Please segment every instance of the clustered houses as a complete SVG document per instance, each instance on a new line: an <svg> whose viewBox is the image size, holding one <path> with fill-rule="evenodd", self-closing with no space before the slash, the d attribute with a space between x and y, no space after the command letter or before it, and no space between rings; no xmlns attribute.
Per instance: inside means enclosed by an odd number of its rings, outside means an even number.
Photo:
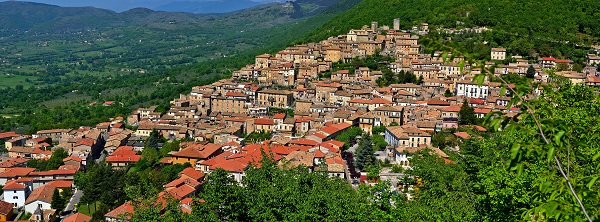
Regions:
<svg viewBox="0 0 600 222"><path fill-rule="evenodd" d="M515 116L519 108L507 106L511 98L509 93L500 94L503 84L486 80L481 84L473 83L474 74L481 73L462 57L440 52L423 54L418 37L399 29L399 20L394 20L394 27L380 26L375 22L368 26L316 43L310 43L289 47L273 55L267 54L256 56L254 63L234 72L232 77L208 85L192 87L190 94L181 95L170 102L169 110L159 112L156 106L138 109L126 118L118 117L90 128L42 130L31 136L7 132L0 133L0 141L5 143L9 156L0 160L0 183L3 187L5 206L23 208L28 212L52 215L49 198L54 190L71 187L74 174L89 162L102 158L114 168L124 169L140 160L145 141L154 132L168 140L185 140L178 149L159 161L163 165L190 163L191 167L181 172L179 178L165 185L165 191L160 194L159 200L167 195L180 201L182 211L191 212L191 196L201 189L204 176L219 168L231 172L236 182L241 182L247 169L260 161L264 152L270 153L281 168L304 165L311 170L325 171L332 177L349 178L346 162L342 159L341 150L345 143L333 139L351 127L358 127L370 135L374 127L387 126L382 135L388 144L387 155L391 162L409 167L411 154L431 146L432 134L445 128L458 128L459 109L464 100L473 107L476 115L480 118L495 110L510 116ZM509 56L505 48L492 48L490 60L513 59L506 65L496 65L495 75L514 73L525 75L531 65L535 70L535 81L546 82L551 80L545 69L572 66L573 62L549 57L539 58L540 64L533 64L517 56ZM376 81L383 76L383 71L360 66L353 70L337 70L332 73L333 64L377 54L395 58L393 62L380 63L389 67L393 73L410 72L423 79L420 85L410 83L379 86ZM592 65L600 63L599 55L590 54L583 73L568 71L556 73L577 82L600 87L600 75ZM55 149L64 149L69 155L58 170L36 172L25 165L29 159L49 159ZM124 214L133 212L134 206L129 201L105 215L107 221L122 221ZM271 133L272 139L247 141L244 136L254 133ZM428 24L413 28L413 33L428 33ZM486 30L478 28L466 30L444 30L450 33ZM438 156L447 157L440 149L432 149ZM465 139L470 135L457 131L456 136ZM330 72L331 78L322 78L322 72ZM494 62L486 62L485 67L495 66ZM477 131L485 131L483 127L473 126ZM125 124L133 126L135 130L126 129ZM449 91L453 96L443 96ZM535 89L534 96L541 90Z"/></svg>

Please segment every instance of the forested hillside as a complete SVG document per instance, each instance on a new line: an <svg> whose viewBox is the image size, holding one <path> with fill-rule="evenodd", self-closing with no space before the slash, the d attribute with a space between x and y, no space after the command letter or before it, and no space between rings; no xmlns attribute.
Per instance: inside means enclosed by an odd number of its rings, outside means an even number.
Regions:
<svg viewBox="0 0 600 222"><path fill-rule="evenodd" d="M463 22L459 26L484 26L522 36L533 36L565 41L589 43L598 40L600 34L600 5L597 1L591 0L570 1L567 3L561 0L535 0L529 1L507 0L503 1L487 0L476 1L468 0L433 1L425 0L363 0L355 7L334 18L312 32L306 39L310 41L325 39L330 36L344 33L351 29L356 29L373 21L377 21L382 24L391 26L394 18L401 18L401 29L409 29L414 25L426 22L435 26L443 26L447 28L457 27L457 21Z"/></svg>

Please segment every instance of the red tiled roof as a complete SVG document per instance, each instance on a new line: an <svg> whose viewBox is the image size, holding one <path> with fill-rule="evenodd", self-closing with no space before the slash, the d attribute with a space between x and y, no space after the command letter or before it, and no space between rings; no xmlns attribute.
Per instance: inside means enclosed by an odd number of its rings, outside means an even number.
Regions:
<svg viewBox="0 0 600 222"><path fill-rule="evenodd" d="M20 158L22 157L18 157L16 158L12 158L5 161L1 163L0 164L0 168L11 168L17 165L25 163L30 159Z"/></svg>
<svg viewBox="0 0 600 222"><path fill-rule="evenodd" d="M340 122L342 123L332 124L331 127L337 128L339 130L343 130L348 128L351 127L351 124L350 124L346 122Z"/></svg>
<svg viewBox="0 0 600 222"><path fill-rule="evenodd" d="M477 104L482 105L486 102L485 101L481 99L471 98L469 100L470 105L471 104Z"/></svg>
<svg viewBox="0 0 600 222"><path fill-rule="evenodd" d="M551 57L544 57L543 56L542 61L555 61L555 58Z"/></svg>
<svg viewBox="0 0 600 222"><path fill-rule="evenodd" d="M74 147L75 146L78 146L83 145L90 146L90 147L94 145L96 141L90 138L84 138L79 140L75 143Z"/></svg>
<svg viewBox="0 0 600 222"><path fill-rule="evenodd" d="M192 158L205 159L214 154L220 149L221 149L221 145L213 144L211 143L204 145L197 143L182 143L181 146L185 148L173 154L172 155L172 156L181 157L187 157Z"/></svg>
<svg viewBox="0 0 600 222"><path fill-rule="evenodd" d="M185 197L196 191L194 188L188 185L184 185L171 189L167 190L166 192L173 196L175 198L179 200L181 200Z"/></svg>
<svg viewBox="0 0 600 222"><path fill-rule="evenodd" d="M188 167L179 173L180 177L181 175L185 175L189 177L198 181L204 177L205 176L203 172L198 171L191 167Z"/></svg>
<svg viewBox="0 0 600 222"><path fill-rule="evenodd" d="M63 219L63 222L90 222L92 219L92 217L86 215L81 213L76 213Z"/></svg>
<svg viewBox="0 0 600 222"><path fill-rule="evenodd" d="M167 164L171 164L172 162L172 158L170 157L165 157L161 159L160 162L160 163Z"/></svg>
<svg viewBox="0 0 600 222"><path fill-rule="evenodd" d="M137 153L132 146L121 146L115 150L113 154L112 154L106 158L106 162L125 162L132 163L137 162L141 159L141 155L137 155Z"/></svg>
<svg viewBox="0 0 600 222"><path fill-rule="evenodd" d="M315 134L306 135L309 136L314 136L318 138L323 139L327 138L327 136L321 133L313 133Z"/></svg>
<svg viewBox="0 0 600 222"><path fill-rule="evenodd" d="M337 128L333 127L323 127L325 128L321 128L320 130L330 135L337 133L339 130Z"/></svg>
<svg viewBox="0 0 600 222"><path fill-rule="evenodd" d="M442 110L442 111L447 112L459 112L461 108L461 106L456 105L454 106L444 107Z"/></svg>
<svg viewBox="0 0 600 222"><path fill-rule="evenodd" d="M486 132L487 130L487 129L481 126L475 125L474 128L479 131L482 132Z"/></svg>
<svg viewBox="0 0 600 222"><path fill-rule="evenodd" d="M78 171L81 167L82 166L74 165L63 165L59 167L59 170L73 170Z"/></svg>
<svg viewBox="0 0 600 222"><path fill-rule="evenodd" d="M492 110L493 109L483 108L475 108L474 111L475 113L479 113L486 114L491 112Z"/></svg>
<svg viewBox="0 0 600 222"><path fill-rule="evenodd" d="M299 138L299 139L292 140L291 139L290 144L305 145L310 146L314 146L318 145L318 141L317 143L316 141L303 138Z"/></svg>
<svg viewBox="0 0 600 222"><path fill-rule="evenodd" d="M28 175L36 169L34 168L28 168L18 167L16 168L8 168L7 170L0 174L0 178L13 177L20 177Z"/></svg>
<svg viewBox="0 0 600 222"><path fill-rule="evenodd" d="M247 163L242 163L241 161L231 160L226 160L228 161L221 162L214 165L210 166L211 171L212 170L220 168L229 172L243 172L248 165Z"/></svg>
<svg viewBox="0 0 600 222"><path fill-rule="evenodd" d="M46 185L39 187L36 189L34 189L27 199L25 203L26 204L28 204L37 200L39 200L47 203L51 203L53 193L56 188L56 187L49 185Z"/></svg>
<svg viewBox="0 0 600 222"><path fill-rule="evenodd" d="M292 152L295 151L299 150L300 149L290 147L288 146L275 146L271 148L271 151L274 153L282 155L287 155Z"/></svg>
<svg viewBox="0 0 600 222"><path fill-rule="evenodd" d="M458 132L454 133L455 136L465 139L469 139L470 137L470 135L468 133L464 132Z"/></svg>
<svg viewBox="0 0 600 222"><path fill-rule="evenodd" d="M318 158L324 158L325 156L325 155L322 151L318 150L315 150L314 153L315 156L313 157Z"/></svg>
<svg viewBox="0 0 600 222"><path fill-rule="evenodd" d="M113 218L118 219L123 218L127 219L131 219L130 215L134 214L134 207L129 200L127 202L106 214L105 213L105 217Z"/></svg>
<svg viewBox="0 0 600 222"><path fill-rule="evenodd" d="M72 156L70 156L65 158L64 157L63 162L71 161L82 162L83 159L78 157Z"/></svg>
<svg viewBox="0 0 600 222"><path fill-rule="evenodd" d="M57 180L50 182L46 185L54 186L52 187L59 188L69 188L73 186L73 181L61 180Z"/></svg>
<svg viewBox="0 0 600 222"><path fill-rule="evenodd" d="M8 216L13 210L14 204L3 201L0 201L0 214L3 215Z"/></svg>
<svg viewBox="0 0 600 222"><path fill-rule="evenodd" d="M6 139L14 137L18 137L21 135L14 133L16 132L3 132L5 133L0 133L0 139Z"/></svg>
<svg viewBox="0 0 600 222"><path fill-rule="evenodd" d="M450 106L450 103L445 101L433 99L427 101L427 105L431 105L444 106Z"/></svg>
<svg viewBox="0 0 600 222"><path fill-rule="evenodd" d="M254 123L256 125L274 125L274 121L273 119L263 118L258 118L260 119L256 119Z"/></svg>
<svg viewBox="0 0 600 222"><path fill-rule="evenodd" d="M246 94L241 93L237 92L230 92L232 91L226 93L227 98L228 97L246 97Z"/></svg>
<svg viewBox="0 0 600 222"><path fill-rule="evenodd" d="M284 119L286 115L281 113L277 114L276 114L272 117L275 119Z"/></svg>
<svg viewBox="0 0 600 222"><path fill-rule="evenodd" d="M22 190L26 188L26 185L19 183L18 182L14 180L9 180L11 181L6 182L5 186L1 189L4 190Z"/></svg>

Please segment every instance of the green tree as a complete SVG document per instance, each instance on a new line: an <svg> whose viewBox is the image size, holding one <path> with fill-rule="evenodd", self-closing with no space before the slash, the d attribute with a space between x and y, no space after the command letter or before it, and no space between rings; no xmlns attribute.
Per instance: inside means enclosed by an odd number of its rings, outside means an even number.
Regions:
<svg viewBox="0 0 600 222"><path fill-rule="evenodd" d="M446 97L451 97L455 95L448 89L446 89L444 93L445 98Z"/></svg>
<svg viewBox="0 0 600 222"><path fill-rule="evenodd" d="M344 146L343 148L344 150L349 148L350 142L352 142L356 140L356 136L357 137L363 134L363 130L359 127L353 126L355 127L351 127L343 132L337 136L336 137L335 139L339 141L344 142Z"/></svg>
<svg viewBox="0 0 600 222"><path fill-rule="evenodd" d="M56 210L61 211L65 209L66 205L66 201L61 195L58 189L54 189L53 196L52 194L51 207L54 209L58 209Z"/></svg>
<svg viewBox="0 0 600 222"><path fill-rule="evenodd" d="M358 147L356 151L356 157L355 164L357 168L361 170L365 169L370 166L375 166L376 160L375 154L372 143L371 138L369 135L365 134L361 140Z"/></svg>
<svg viewBox="0 0 600 222"><path fill-rule="evenodd" d="M459 113L459 124L464 125L476 124L477 122L477 118L474 111L474 108L470 106L466 99L464 100L460 110Z"/></svg>
<svg viewBox="0 0 600 222"><path fill-rule="evenodd" d="M377 134L372 136L372 140L374 145L373 148L375 151L379 151L383 150L387 147L388 143L385 140L384 136Z"/></svg>
<svg viewBox="0 0 600 222"><path fill-rule="evenodd" d="M155 129L150 133L150 135L146 141L144 145L144 148L150 148L159 149L158 144L160 141L160 136L159 132Z"/></svg>
<svg viewBox="0 0 600 222"><path fill-rule="evenodd" d="M531 65L530 65L526 72L526 77L529 78L534 78L536 72L533 66Z"/></svg>

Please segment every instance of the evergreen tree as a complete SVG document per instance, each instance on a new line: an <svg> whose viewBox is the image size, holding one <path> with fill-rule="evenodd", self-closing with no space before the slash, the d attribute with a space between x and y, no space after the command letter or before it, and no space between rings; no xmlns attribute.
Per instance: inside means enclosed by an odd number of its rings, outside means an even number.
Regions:
<svg viewBox="0 0 600 222"><path fill-rule="evenodd" d="M477 120L477 118L474 111L474 108L470 106L466 99L464 100L460 110L459 113L459 124L463 125L476 124Z"/></svg>
<svg viewBox="0 0 600 222"><path fill-rule="evenodd" d="M423 81L423 77L421 74L415 82L415 84L420 85L422 84L424 80Z"/></svg>
<svg viewBox="0 0 600 222"><path fill-rule="evenodd" d="M444 96L447 97L452 97L453 95L453 93L448 89L446 89L445 93L444 91Z"/></svg>
<svg viewBox="0 0 600 222"><path fill-rule="evenodd" d="M356 152L357 152L355 164L358 169L362 170L370 166L374 166L376 161L375 153L374 152L372 143L371 138L369 135L365 135L363 139L360 142Z"/></svg>
<svg viewBox="0 0 600 222"><path fill-rule="evenodd" d="M536 72L533 66L531 65L530 65L526 72L526 77L529 78L534 78Z"/></svg>
<svg viewBox="0 0 600 222"><path fill-rule="evenodd" d="M149 138L147 139L145 144L145 148L151 148L158 149L158 144L160 140L160 136L158 131L157 130L153 130L150 134Z"/></svg>
<svg viewBox="0 0 600 222"><path fill-rule="evenodd" d="M59 190L57 189L55 189L52 197L51 206L52 208L58 210L56 211L61 211L65 209L66 200L61 196Z"/></svg>

